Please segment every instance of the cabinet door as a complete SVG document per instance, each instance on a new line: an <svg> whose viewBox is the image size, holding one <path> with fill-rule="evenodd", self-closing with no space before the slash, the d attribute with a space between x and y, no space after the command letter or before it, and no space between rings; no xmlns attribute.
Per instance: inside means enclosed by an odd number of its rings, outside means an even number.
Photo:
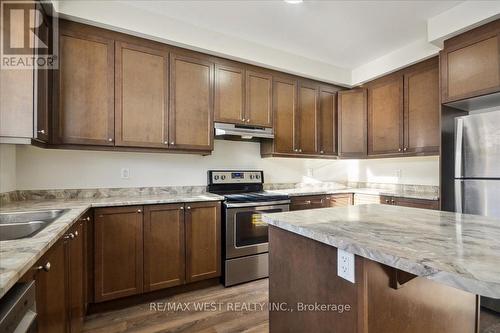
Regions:
<svg viewBox="0 0 500 333"><path fill-rule="evenodd" d="M114 41L98 36L66 31L61 27L59 46L60 50L60 65L56 91L59 93L57 121L58 131L58 141L65 144L108 145L114 145Z"/></svg>
<svg viewBox="0 0 500 333"><path fill-rule="evenodd" d="M279 78L275 78L273 84L273 106L275 134L274 142L276 152L281 153L293 153L298 149L296 145L297 138L296 137L297 111L297 85L296 81Z"/></svg>
<svg viewBox="0 0 500 333"><path fill-rule="evenodd" d="M378 204L382 203L382 199L379 195L361 194L356 193L353 197L354 197L354 205L369 204Z"/></svg>
<svg viewBox="0 0 500 333"><path fill-rule="evenodd" d="M439 114L440 110L439 101L439 73L437 57L416 70L405 75L405 79L404 136L404 151L413 153L424 152L439 152L440 136L440 127Z"/></svg>
<svg viewBox="0 0 500 333"><path fill-rule="evenodd" d="M326 196L324 195L316 195L312 196L302 196L292 197L291 199L290 210L292 211L312 209L318 208L322 208L326 207Z"/></svg>
<svg viewBox="0 0 500 333"><path fill-rule="evenodd" d="M67 238L68 256L68 283L69 305L70 327L70 332L81 332L83 325L83 321L85 313L85 309L84 282L86 277L84 251L84 233L83 222L78 222L76 226L71 229L70 233L64 237Z"/></svg>
<svg viewBox="0 0 500 333"><path fill-rule="evenodd" d="M185 252L184 229L184 204L170 204L168 205L157 205L145 206L144 211L144 287L145 291L150 291L175 286L184 283L185 277Z"/></svg>
<svg viewBox="0 0 500 333"><path fill-rule="evenodd" d="M394 202L393 204L398 205L396 206L401 206L426 209L439 210L439 201L437 200L412 199L410 198L393 198Z"/></svg>
<svg viewBox="0 0 500 333"><path fill-rule="evenodd" d="M491 33L477 37L473 36L474 32L470 31L471 40L449 48L445 47L443 54L445 65L443 68L443 82L444 94L443 102L447 102L494 92L500 90L500 44L498 32L500 31L500 24L496 21L496 28L491 25Z"/></svg>
<svg viewBox="0 0 500 333"><path fill-rule="evenodd" d="M319 151L321 155L337 155L337 149L337 94L335 90L327 86L322 86L320 89L320 100L319 133L320 142L319 145Z"/></svg>
<svg viewBox="0 0 500 333"><path fill-rule="evenodd" d="M367 94L365 89L352 89L354 90L340 91L338 94L339 128L339 155L343 157L365 157L367 153Z"/></svg>
<svg viewBox="0 0 500 333"><path fill-rule="evenodd" d="M35 276L36 282L36 300L38 328L38 332L45 333L51 333L68 332L67 282L66 251L65 241L59 240L38 262L35 266L38 271ZM49 268L46 272L42 267Z"/></svg>
<svg viewBox="0 0 500 333"><path fill-rule="evenodd" d="M300 84L298 98L299 96L299 119L298 123L299 133L299 152L306 154L316 154L318 151L318 139L319 141L318 132L318 123L319 91L319 85L302 82Z"/></svg>
<svg viewBox="0 0 500 333"><path fill-rule="evenodd" d="M121 42L117 42L115 60L115 124L116 146L146 147L167 147L168 143L167 131L168 127L168 53L164 50L145 47Z"/></svg>
<svg viewBox="0 0 500 333"><path fill-rule="evenodd" d="M261 73L248 70L246 72L246 117L250 125L253 125L267 127L272 127L273 123L272 102L272 76L269 74Z"/></svg>
<svg viewBox="0 0 500 333"><path fill-rule="evenodd" d="M326 198L326 202L325 206L328 207L345 207L353 204L353 195L351 194L335 194L331 195L327 195Z"/></svg>
<svg viewBox="0 0 500 333"><path fill-rule="evenodd" d="M194 150L213 150L213 80L213 63L206 61L179 55L171 54L170 71L170 123L169 140L170 148Z"/></svg>
<svg viewBox="0 0 500 333"><path fill-rule="evenodd" d="M204 202L202 203L190 203L186 204L185 215L186 239L186 278L187 282L192 282L216 277L220 276L221 270L221 238L220 240L221 227L220 202Z"/></svg>
<svg viewBox="0 0 500 333"><path fill-rule="evenodd" d="M402 152L403 146L403 76L397 75L380 79L371 84L368 88L368 155L396 154Z"/></svg>
<svg viewBox="0 0 500 333"><path fill-rule="evenodd" d="M245 70L242 68L217 64L215 66L215 104L214 115L215 121L229 123L233 123L237 124L246 122L245 115Z"/></svg>
<svg viewBox="0 0 500 333"><path fill-rule="evenodd" d="M95 209L94 225L95 241L94 247L95 257L94 262L95 268L95 301L99 302L141 293L143 289L143 235L142 206Z"/></svg>

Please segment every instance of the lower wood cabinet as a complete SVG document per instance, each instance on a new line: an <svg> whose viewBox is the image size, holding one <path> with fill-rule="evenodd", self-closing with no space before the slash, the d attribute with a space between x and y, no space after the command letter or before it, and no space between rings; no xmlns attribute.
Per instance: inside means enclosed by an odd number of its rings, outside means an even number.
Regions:
<svg viewBox="0 0 500 333"><path fill-rule="evenodd" d="M351 193L347 193L345 194L339 194L327 195L325 199L325 206L328 207L344 207L346 206L353 205L353 194Z"/></svg>
<svg viewBox="0 0 500 333"><path fill-rule="evenodd" d="M402 206L408 207L428 209L439 210L440 206L439 200L435 200L419 199L396 197L375 195L369 194L354 194L354 205L367 204L384 204Z"/></svg>
<svg viewBox="0 0 500 333"><path fill-rule="evenodd" d="M185 246L184 204L168 204L166 205L157 205L145 206L144 211L144 291L151 291L179 285L183 284L185 280Z"/></svg>
<svg viewBox="0 0 500 333"><path fill-rule="evenodd" d="M85 305L86 301L86 286L85 279L87 275L87 271L85 247L84 221L79 221L65 238L67 239L68 273L69 322L70 328L70 332L81 332L83 326L83 322L86 311Z"/></svg>
<svg viewBox="0 0 500 333"><path fill-rule="evenodd" d="M191 282L218 277L221 273L220 202L198 202L192 203L102 208L95 210L94 236L94 302L100 302L180 285Z"/></svg>
<svg viewBox="0 0 500 333"><path fill-rule="evenodd" d="M142 293L143 289L143 221L142 206L130 206L126 207L101 208L95 210L94 233L94 262L95 278L94 289L96 302Z"/></svg>
<svg viewBox="0 0 500 333"><path fill-rule="evenodd" d="M221 275L221 226L220 203L206 202L194 203L186 204L185 209L186 245L186 282L192 282L217 277Z"/></svg>
<svg viewBox="0 0 500 333"><path fill-rule="evenodd" d="M291 200L290 210L293 211L309 209L321 208L334 207L343 207L351 205L353 201L351 193L347 193L345 194L317 195L292 197Z"/></svg>

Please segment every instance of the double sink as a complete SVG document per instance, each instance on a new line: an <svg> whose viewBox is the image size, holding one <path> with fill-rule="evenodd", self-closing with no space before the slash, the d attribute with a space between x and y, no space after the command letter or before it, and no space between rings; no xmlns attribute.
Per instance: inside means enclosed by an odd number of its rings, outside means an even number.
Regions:
<svg viewBox="0 0 500 333"><path fill-rule="evenodd" d="M51 223L66 213L70 209L59 209L55 210L33 211L26 212L4 213L0 213L0 241L11 240L32 237L49 225Z"/></svg>

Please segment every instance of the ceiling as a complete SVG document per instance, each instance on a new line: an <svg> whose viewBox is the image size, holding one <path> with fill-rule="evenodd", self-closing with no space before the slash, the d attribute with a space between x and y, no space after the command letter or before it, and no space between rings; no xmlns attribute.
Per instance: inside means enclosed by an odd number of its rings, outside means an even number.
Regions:
<svg viewBox="0 0 500 333"><path fill-rule="evenodd" d="M347 69L353 69L374 60L415 41L426 38L427 20L457 5L463 1L324 1L307 0L299 4L288 4L281 0L213 1L196 1L192 0L178 1L133 1L123 0L129 5L184 22L202 29L216 32L264 46Z"/></svg>

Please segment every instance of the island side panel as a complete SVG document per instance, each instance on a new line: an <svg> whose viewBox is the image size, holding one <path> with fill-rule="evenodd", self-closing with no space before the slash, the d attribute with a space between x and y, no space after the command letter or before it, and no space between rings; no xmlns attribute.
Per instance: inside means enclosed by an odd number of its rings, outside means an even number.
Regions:
<svg viewBox="0 0 500 333"><path fill-rule="evenodd" d="M341 314L330 312L305 312L269 311L270 333L299 332L383 333L443 333L447 332L460 333L477 333L476 323L477 313L476 295L443 285L421 277L406 279L402 285L397 285L394 280L397 270L388 266L356 256L355 269L356 284L353 284L337 276L337 249L333 247L275 227L270 226L269 239L270 266L269 271L269 298L271 303L286 303L293 309L297 303L342 304L351 304L352 310Z"/></svg>

